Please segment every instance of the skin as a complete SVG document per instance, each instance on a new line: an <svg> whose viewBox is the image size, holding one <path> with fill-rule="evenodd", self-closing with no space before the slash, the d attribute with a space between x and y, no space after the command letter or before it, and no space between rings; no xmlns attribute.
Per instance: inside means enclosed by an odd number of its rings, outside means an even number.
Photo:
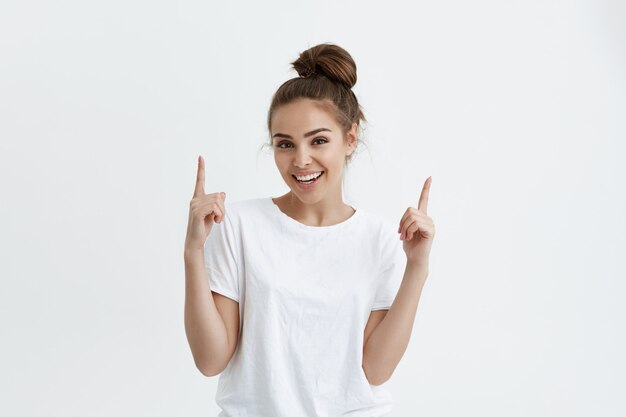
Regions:
<svg viewBox="0 0 626 417"><path fill-rule="evenodd" d="M407 262L415 266L428 266L428 261L431 248L435 233L435 229L433 219L427 215L427 208L432 177L428 177L423 186L417 206L417 208L411 207L407 208L400 221L398 231L401 240L403 240L403 248L407 256Z"/></svg>
<svg viewBox="0 0 626 417"><path fill-rule="evenodd" d="M336 224L345 220L354 214L354 209L342 201L342 182L345 158L355 151L357 140L357 124L353 123L352 127L348 132L344 132L331 114L318 106L315 101L308 99L301 99L276 109L272 117L271 132L275 163L284 181L291 191L273 200L284 213L306 225L315 226L326 226ZM308 190L300 189L292 176L293 171L325 171L318 180L314 188ZM306 138L304 134L319 128L325 128L331 131L322 131Z"/></svg>
<svg viewBox="0 0 626 417"><path fill-rule="evenodd" d="M370 317L367 327L371 329L364 342L363 359L363 368L370 384L379 385L385 382L390 378L405 352L409 342L421 293L429 272L429 256L435 233L434 223L427 213L427 208L432 177L428 177L425 182L421 192L417 207L408 207L400 220L398 231L407 259L404 275L396 296L386 315L382 318ZM372 322L379 319L379 322Z"/></svg>

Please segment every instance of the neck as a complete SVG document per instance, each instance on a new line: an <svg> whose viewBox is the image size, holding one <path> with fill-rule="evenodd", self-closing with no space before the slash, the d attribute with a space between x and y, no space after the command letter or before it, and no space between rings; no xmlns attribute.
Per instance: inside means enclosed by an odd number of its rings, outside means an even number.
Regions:
<svg viewBox="0 0 626 417"><path fill-rule="evenodd" d="M344 203L340 195L333 198L328 198L309 203L303 201L297 196L290 191L286 194L276 199L275 202L284 213L293 218L305 224L315 226L325 226L340 223L353 215L355 211L352 207Z"/></svg>

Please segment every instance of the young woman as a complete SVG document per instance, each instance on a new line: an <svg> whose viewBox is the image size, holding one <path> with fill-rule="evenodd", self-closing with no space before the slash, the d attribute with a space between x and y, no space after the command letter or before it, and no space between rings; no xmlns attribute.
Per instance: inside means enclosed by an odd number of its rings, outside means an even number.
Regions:
<svg viewBox="0 0 626 417"><path fill-rule="evenodd" d="M356 66L349 53L334 44L321 44L304 51L292 65L300 75L282 84L273 97L268 116L268 128L276 165L290 191L281 196L251 199L227 203L223 192L204 194L205 161L199 157L195 192L190 207L185 250L186 284L185 317L186 333L197 368L206 376L220 375L216 397L222 416L276 417L335 416L385 416L392 410L392 397L382 384L390 378L408 345L420 295L429 270L429 255L435 232L433 220L426 215L431 177L425 181L417 207L408 207L397 225L376 214L345 204L342 198L343 173L357 146L360 122L365 119L351 87L356 83Z"/></svg>

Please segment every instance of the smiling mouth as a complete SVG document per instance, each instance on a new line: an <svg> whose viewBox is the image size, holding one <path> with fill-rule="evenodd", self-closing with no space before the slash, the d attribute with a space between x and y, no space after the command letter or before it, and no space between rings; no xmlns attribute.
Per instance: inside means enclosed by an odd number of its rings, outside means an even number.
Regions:
<svg viewBox="0 0 626 417"><path fill-rule="evenodd" d="M312 179L308 181L302 181L298 179L296 179L298 178L294 175L291 176L297 181L302 184L311 184L315 182L321 178L324 175L325 171L322 171L320 175L316 178Z"/></svg>

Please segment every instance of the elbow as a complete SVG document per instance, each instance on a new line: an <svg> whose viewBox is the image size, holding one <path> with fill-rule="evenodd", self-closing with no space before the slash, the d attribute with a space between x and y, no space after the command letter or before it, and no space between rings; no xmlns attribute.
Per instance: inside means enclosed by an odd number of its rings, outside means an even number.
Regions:
<svg viewBox="0 0 626 417"><path fill-rule="evenodd" d="M364 372L369 384L376 386L381 385L389 380L390 376L385 373L378 370L373 370L368 367L367 368L364 363L363 368Z"/></svg>
<svg viewBox="0 0 626 417"><path fill-rule="evenodd" d="M221 370L206 368L197 367L203 376L208 377L213 377L218 375L224 370Z"/></svg>
<svg viewBox="0 0 626 417"><path fill-rule="evenodd" d="M214 366L216 365L210 366L211 365L201 364L196 362L196 368L200 371L203 376L208 377L213 377L219 375L225 368L226 367L220 366Z"/></svg>
<svg viewBox="0 0 626 417"><path fill-rule="evenodd" d="M217 374L207 369L202 368L197 366L197 368L203 376L208 377L212 377L217 375Z"/></svg>
<svg viewBox="0 0 626 417"><path fill-rule="evenodd" d="M227 356L213 357L209 359L199 360L194 359L197 368L204 376L211 377L216 376L222 373L226 368L229 364L233 355L232 353Z"/></svg>
<svg viewBox="0 0 626 417"><path fill-rule="evenodd" d="M380 377L371 377L373 378L367 377L369 384L375 386L381 385L386 382L387 382L388 378Z"/></svg>

